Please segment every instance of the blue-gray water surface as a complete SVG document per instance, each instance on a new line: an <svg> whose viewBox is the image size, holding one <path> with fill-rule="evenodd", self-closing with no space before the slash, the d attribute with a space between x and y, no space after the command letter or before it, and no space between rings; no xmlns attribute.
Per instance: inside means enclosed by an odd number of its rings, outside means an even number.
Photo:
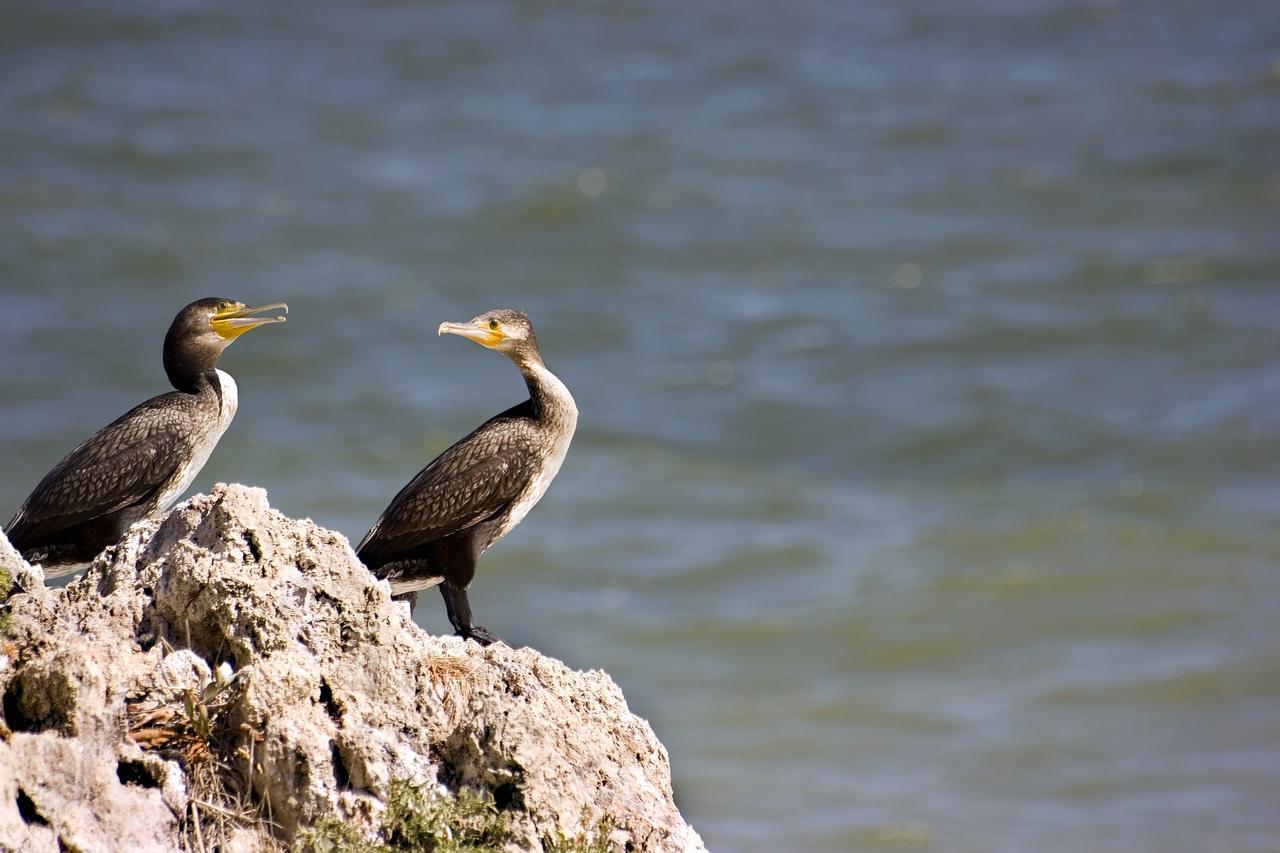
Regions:
<svg viewBox="0 0 1280 853"><path fill-rule="evenodd" d="M580 429L558 481L521 527L484 557L471 597L481 624L579 667L608 669L670 750L678 804L715 851L1255 851L1280 849L1280 22L1272 3L1039 0L753 3L130 2L11 2L0 13L0 513L6 520L46 470L76 443L140 400L167 389L159 358L164 329L180 305L205 295L291 304L289 323L240 338L220 362L240 383L240 414L194 487L230 480L266 487L275 506L359 538L397 490L437 452L525 392L506 359L434 329L502 305L529 312L547 360L578 398ZM435 596L418 609L424 627L448 629Z"/></svg>

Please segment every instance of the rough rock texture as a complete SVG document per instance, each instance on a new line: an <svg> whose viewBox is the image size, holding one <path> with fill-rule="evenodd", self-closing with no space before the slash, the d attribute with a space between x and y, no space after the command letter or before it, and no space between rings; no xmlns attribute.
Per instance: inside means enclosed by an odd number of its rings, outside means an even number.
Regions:
<svg viewBox="0 0 1280 853"><path fill-rule="evenodd" d="M63 591L51 590L0 540L0 562L23 581L24 593L12 596L0 643L0 849L181 850L181 837L201 801L191 773L208 745L243 781L245 798L274 822L274 842L286 843L320 818L336 817L366 831L375 825L392 781L489 791L515 833L512 849L541 849L542 838L577 835L606 817L615 827L610 840L640 850L701 850L703 844L673 803L667 754L646 723L629 712L619 689L604 672L577 672L530 649L489 646L424 633L355 558L345 537L270 509L263 490L222 485L175 508L163 520L142 522ZM235 844L249 850L266 842L243 833Z"/></svg>

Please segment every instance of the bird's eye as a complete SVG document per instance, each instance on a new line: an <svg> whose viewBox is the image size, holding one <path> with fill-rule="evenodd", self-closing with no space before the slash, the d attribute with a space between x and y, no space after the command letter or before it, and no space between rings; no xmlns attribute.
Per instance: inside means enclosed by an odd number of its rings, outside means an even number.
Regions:
<svg viewBox="0 0 1280 853"><path fill-rule="evenodd" d="M490 330L497 330L499 326L499 322L495 319L491 319L489 322L489 326Z"/></svg>

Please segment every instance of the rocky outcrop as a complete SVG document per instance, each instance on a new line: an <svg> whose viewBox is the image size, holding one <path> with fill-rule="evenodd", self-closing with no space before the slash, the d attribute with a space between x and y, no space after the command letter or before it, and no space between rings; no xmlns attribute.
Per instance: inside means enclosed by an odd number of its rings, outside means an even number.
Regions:
<svg viewBox="0 0 1280 853"><path fill-rule="evenodd" d="M262 489L220 485L158 519L141 523L64 590L52 590L3 543L0 558L25 591L10 598L0 643L0 850L80 850L273 849L300 843L317 823L340 821L356 836L374 837L391 791L406 782L442 794L479 791L504 820L507 849L540 850L544 842L606 835L614 849L700 850L703 844L673 803L667 754L646 722L629 713L622 693L605 672L577 672L532 650L427 635L356 559L344 536L271 510Z"/></svg>

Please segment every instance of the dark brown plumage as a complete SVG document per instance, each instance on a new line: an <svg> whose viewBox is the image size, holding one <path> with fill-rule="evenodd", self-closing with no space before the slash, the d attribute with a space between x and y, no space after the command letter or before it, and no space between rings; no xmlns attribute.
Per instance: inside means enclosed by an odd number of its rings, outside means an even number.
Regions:
<svg viewBox="0 0 1280 853"><path fill-rule="evenodd" d="M467 595L479 555L515 527L545 492L558 471L576 427L577 408L567 388L542 362L528 317L511 309L500 309L478 316L468 324L442 323L440 333L458 334L508 355L523 374L532 397L490 419L432 461L397 494L357 547L357 554L377 577L389 580L393 593L415 599L417 591L440 583L450 620L457 634L487 645L499 637L473 623Z"/></svg>
<svg viewBox="0 0 1280 853"><path fill-rule="evenodd" d="M228 299L208 298L189 304L174 319L164 341L164 366L175 391L149 399L101 429L70 452L40 482L7 525L5 534L29 562L42 564L49 578L67 574L87 564L105 547L115 543L133 523L170 505L191 483L234 416L239 401L235 381L215 367L222 350L239 335L260 325L283 321L284 317L248 317L250 313L285 307L282 303L251 308Z"/></svg>

